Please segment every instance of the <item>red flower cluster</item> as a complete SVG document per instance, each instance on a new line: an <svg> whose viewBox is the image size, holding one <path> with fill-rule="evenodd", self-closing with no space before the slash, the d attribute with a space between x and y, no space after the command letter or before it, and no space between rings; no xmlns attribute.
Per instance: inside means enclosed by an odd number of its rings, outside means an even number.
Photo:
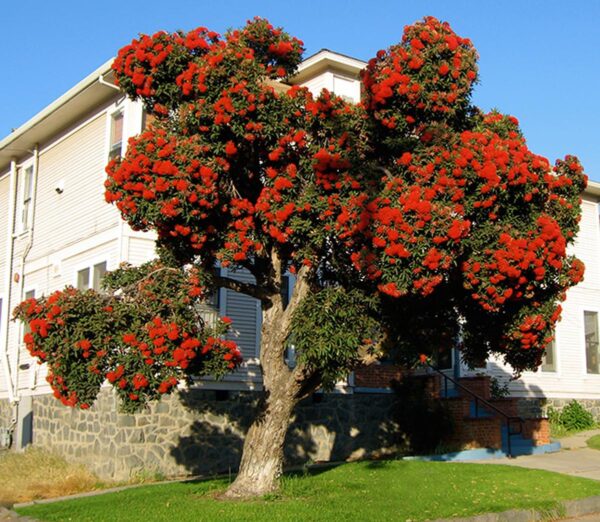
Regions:
<svg viewBox="0 0 600 522"><path fill-rule="evenodd" d="M379 53L370 61L362 76L367 96L365 104L375 119L388 129L416 128L422 130L432 121L449 119L468 104L472 85L477 79L477 54L470 41L456 35L447 23L443 23L432 17L428 17L423 20L405 28L402 43Z"/></svg>
<svg viewBox="0 0 600 522"><path fill-rule="evenodd" d="M552 170L547 161L528 150L515 118L496 113L482 114L470 105L471 88L477 79L476 53L470 41L456 35L448 25L430 17L406 28L402 42L378 53L363 73L365 100L356 106L324 90L316 99L304 88L284 88L272 80L291 75L299 62L303 43L258 18L221 38L207 30L142 37L120 52L114 66L120 85L129 96L142 99L148 111L158 116L151 127L130 142L126 156L107 167L106 200L115 204L133 228L158 232L160 252L169 252L169 260L211 269L216 261L249 269L258 278L270 279L273 263L292 271L303 265L335 284L358 287L385 294L382 304L406 313L419 308L440 318L447 340L455 334L456 324L469 325L472 336L463 336L473 353L496 349L513 354L544 345L555 322L556 305L567 288L582 278L582 266L565 253L578 228L578 197L586 181L577 159L568 156ZM126 346L129 358L102 368L127 399L135 402L170 391L182 376L198 367L228 369L239 363L239 353L220 337L196 330L189 315L189 305L206 295L211 279L192 271L175 285L182 292L168 295L169 284L150 278L138 284L136 296L155 308L117 343ZM77 355L92 358L99 340L80 334L73 341L90 340L90 349L78 348ZM503 344L492 345L480 325L489 327ZM44 321L34 324L36 339L49 331ZM526 367L534 359L513 357L514 367ZM171 315L168 307L178 307L179 315Z"/></svg>
<svg viewBox="0 0 600 522"><path fill-rule="evenodd" d="M63 291L56 291L46 298L26 300L15 309L13 314L28 325L29 331L24 336L24 343L30 354L38 359L39 364L46 362L50 365L47 379L53 390L54 395L67 405L87 408L95 398L95 394L103 379L103 369L106 364L106 351L100 343L96 343L96 335L86 327L73 335L65 335L70 323L79 317L75 302L82 295L86 307L93 299L91 293L82 294L73 288L67 288ZM87 369L89 384L80 389L71 379L76 372L72 373L71 363L75 363Z"/></svg>
<svg viewBox="0 0 600 522"><path fill-rule="evenodd" d="M120 50L112 66L116 74L117 84L130 95L143 97L147 108L153 113L162 117L167 116L169 110L190 97L200 96L209 91L211 77L217 69L235 66L242 68L249 62L259 66L263 75L275 78L287 76L293 71L300 61L304 43L271 25L265 20L256 17L241 30L228 32L223 39L216 33L201 27L187 33L178 32L173 34L159 32L151 36L142 35ZM226 111L230 111L231 103L225 94L220 101Z"/></svg>
<svg viewBox="0 0 600 522"><path fill-rule="evenodd" d="M233 369L241 363L241 355L235 342L219 338L225 334L231 322L227 317L213 327L205 326L194 311L195 302L205 294L203 283L206 277L198 266L180 273L157 262L138 268L123 268L106 276L129 288L137 281L134 299L103 295L91 290L84 292L69 288L38 299L29 299L15 309L15 316L27 323L31 331L26 334L24 340L32 356L49 365L48 380L57 398L67 405L88 408L93 402L105 378L114 385L127 411L132 411L149 401L169 392L190 373L220 375ZM166 311L174 314L168 319L160 315ZM149 319L141 328L140 320L143 316Z"/></svg>

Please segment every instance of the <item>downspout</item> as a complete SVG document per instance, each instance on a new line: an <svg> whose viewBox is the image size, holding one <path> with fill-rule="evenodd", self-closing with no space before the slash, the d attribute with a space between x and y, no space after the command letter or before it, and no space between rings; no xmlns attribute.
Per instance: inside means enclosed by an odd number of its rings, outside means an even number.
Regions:
<svg viewBox="0 0 600 522"><path fill-rule="evenodd" d="M24 285L25 279L24 275L26 259L33 245L35 218L38 175L39 163L39 146L36 144L33 151L34 156L33 189L31 201L32 208L31 213L31 218L27 244L26 245L21 256L20 263L19 298L19 302L24 301ZM16 353L16 376L14 384L14 395L16 400L19 401L19 391L18 387L20 370L19 365L20 353L21 351L20 346Z"/></svg>
<svg viewBox="0 0 600 522"><path fill-rule="evenodd" d="M124 256L124 221L120 218L119 223L119 257L118 256L119 263L125 261ZM103 85L118 91L121 91L120 87L114 84L109 82L104 79L104 75L100 74L98 78L98 82Z"/></svg>
<svg viewBox="0 0 600 522"><path fill-rule="evenodd" d="M99 83L106 86L114 89L118 91L120 91L120 87L119 87L112 83L108 82L105 80L103 75L99 75L98 80Z"/></svg>
<svg viewBox="0 0 600 522"><path fill-rule="evenodd" d="M13 382L10 365L8 358L9 332L9 316L11 298L12 278L13 258L14 242L13 233L15 226L16 191L17 177L17 171L16 160L12 159L10 166L8 223L7 225L6 248L7 263L4 281L5 294L5 298L2 303L1 315L4 327L3 334L1 341L0 352L3 371L7 380L7 386L9 401L13 406L14 410L13 418L11 422L12 427L16 424L16 403L19 401L15 397L14 393Z"/></svg>

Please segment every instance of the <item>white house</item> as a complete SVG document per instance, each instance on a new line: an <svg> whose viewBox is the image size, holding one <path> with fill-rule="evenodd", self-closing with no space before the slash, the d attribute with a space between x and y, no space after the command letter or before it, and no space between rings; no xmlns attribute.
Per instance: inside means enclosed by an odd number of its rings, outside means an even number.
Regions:
<svg viewBox="0 0 600 522"><path fill-rule="evenodd" d="M97 287L104 272L115 268L123 261L138 264L154 256L153 236L132 231L120 218L117 210L104 202L104 168L111 155L123 153L127 138L140 132L143 127L144 114L141 105L126 98L113 86L110 60L0 142L0 447L3 433L16 427L18 446L31 441L31 416L35 399L50 395L50 389L45 380L45 368L35 363L23 347L21 326L10 321L12 309L25 298L45 294L69 284L80 288ZM600 365L598 321L600 310L600 232L598 216L600 184L591 182L583 197L583 218L574 251L587 266L585 281L569 291L554 345L540 371L526 374L510 386L516 396L600 401ZM198 385L216 389L252 389L260 387L257 352L261 313L258 301L223 288L219 293L217 305L221 313L231 317L245 361L241 369L221 383L203 382ZM303 62L294 81L317 92L325 88L357 102L361 94L359 73L366 63L323 49ZM511 372L496 362L489 361L485 370L502 377ZM345 390L349 393L374 390L355 389L349 384ZM455 374L469 374L469 369L456 367Z"/></svg>

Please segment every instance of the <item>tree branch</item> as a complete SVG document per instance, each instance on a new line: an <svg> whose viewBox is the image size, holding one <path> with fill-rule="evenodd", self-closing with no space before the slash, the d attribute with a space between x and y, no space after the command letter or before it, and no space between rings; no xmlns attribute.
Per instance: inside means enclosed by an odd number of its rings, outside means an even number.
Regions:
<svg viewBox="0 0 600 522"><path fill-rule="evenodd" d="M162 267L157 269L153 270L147 274L142 278L132 283L121 288L119 288L112 292L113 295L118 296L120 292L120 294L124 295L128 293L132 290L138 290L141 284L156 274L165 271L177 273L179 270L175 268L171 267Z"/></svg>
<svg viewBox="0 0 600 522"><path fill-rule="evenodd" d="M242 282L228 277L220 276L214 276L213 280L218 287L223 287L232 290L236 292L245 294L260 300L268 299L272 293L270 289L260 287L254 284Z"/></svg>
<svg viewBox="0 0 600 522"><path fill-rule="evenodd" d="M291 387L296 389L294 395L297 400L302 400L312 393L314 393L320 386L322 382L322 375L317 371L310 372L306 367L299 365L292 371L292 380Z"/></svg>
<svg viewBox="0 0 600 522"><path fill-rule="evenodd" d="M284 313L283 323L287 328L291 323L291 317L295 310L308 294L310 290L310 284L308 280L308 275L310 268L306 266L302 266L298 271L296 275L296 281L292 295ZM289 331L288 333L285 335L289 335Z"/></svg>

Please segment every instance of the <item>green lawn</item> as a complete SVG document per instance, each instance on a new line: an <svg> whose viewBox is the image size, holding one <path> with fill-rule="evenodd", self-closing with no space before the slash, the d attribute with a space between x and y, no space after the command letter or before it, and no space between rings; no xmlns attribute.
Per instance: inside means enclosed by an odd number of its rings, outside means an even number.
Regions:
<svg viewBox="0 0 600 522"><path fill-rule="evenodd" d="M593 449L600 450L600 435L596 435L589 438L586 442L586 443L589 447Z"/></svg>
<svg viewBox="0 0 600 522"><path fill-rule="evenodd" d="M551 509L560 500L600 495L600 482L541 471L497 465L388 461L354 463L317 471L308 475L285 476L281 493L261 500L230 502L213 500L213 494L227 485L225 481L192 482L140 487L115 493L18 509L18 513L49 521L118 521L122 522L187 521L329 521L350 520L354 521L419 520L468 515L519 508Z"/></svg>

